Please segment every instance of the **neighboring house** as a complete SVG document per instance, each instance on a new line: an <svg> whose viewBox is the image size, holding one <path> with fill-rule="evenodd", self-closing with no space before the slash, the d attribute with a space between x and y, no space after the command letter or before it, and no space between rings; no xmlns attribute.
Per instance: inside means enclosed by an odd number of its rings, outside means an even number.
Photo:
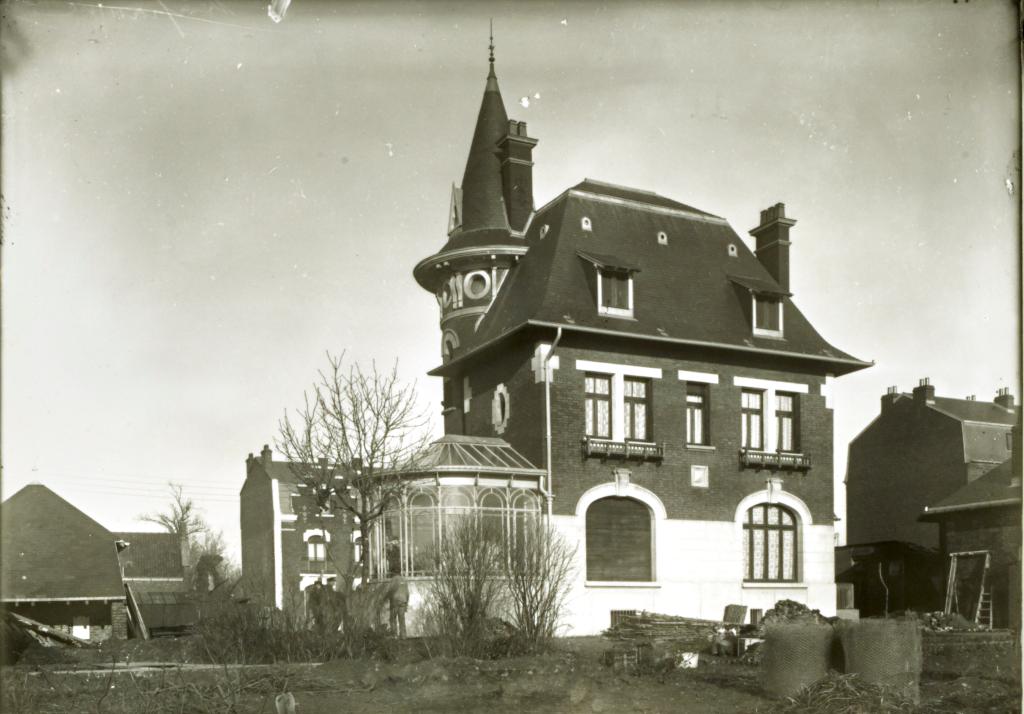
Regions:
<svg viewBox="0 0 1024 714"><path fill-rule="evenodd" d="M454 517L494 508L510 530L515 520L512 494L538 504L577 549L577 567L565 622L575 634L597 633L608 626L612 611L638 609L717 619L730 602L766 609L786 597L830 613L835 611L832 379L870 365L828 344L794 305L789 269L790 229L796 223L779 203L761 212L753 253L725 219L650 192L585 179L535 211L532 190L532 147L525 123L507 119L492 60L461 187L453 190L447 244L414 267L416 282L436 297L440 310L442 364L430 373L444 379L444 440L433 447L454 449L465 436L470 451L486 438L524 458L503 491L469 467L459 480L438 480L391 515L399 549L383 546L393 537L379 528L376 558L398 557L404 574L414 580L428 575L415 554L430 548ZM262 477L252 485L268 493L271 479Z"/></svg>
<svg viewBox="0 0 1024 714"><path fill-rule="evenodd" d="M81 638L95 641L127 637L126 598L113 534L49 489L39 484L30 484L11 496L0 507L0 591L4 608Z"/></svg>
<svg viewBox="0 0 1024 714"><path fill-rule="evenodd" d="M310 489L298 479L287 462L273 461L271 449L265 445L258 458L250 454L246 461L246 478L240 493L240 512L242 567L245 593L259 601L279 607L305 607L305 590L314 582L328 583L350 568L353 553L351 518L344 512L321 512Z"/></svg>
<svg viewBox="0 0 1024 714"><path fill-rule="evenodd" d="M994 627L1021 628L1021 608L1022 474L1019 422L1014 428L1012 457L944 498L926 506L920 518L923 522L938 523L940 546L944 553L987 550L991 559L988 579Z"/></svg>
<svg viewBox="0 0 1024 714"><path fill-rule="evenodd" d="M847 542L852 545L892 540L908 542L931 548L940 548L938 529L931 523L918 520L926 505L935 505L1010 457L1009 437L1012 426L1017 420L1013 396L1002 389L993 402L937 397L934 385L924 378L911 394L898 393L894 386L882 397L880 414L850 442L846 481L847 497Z"/></svg>

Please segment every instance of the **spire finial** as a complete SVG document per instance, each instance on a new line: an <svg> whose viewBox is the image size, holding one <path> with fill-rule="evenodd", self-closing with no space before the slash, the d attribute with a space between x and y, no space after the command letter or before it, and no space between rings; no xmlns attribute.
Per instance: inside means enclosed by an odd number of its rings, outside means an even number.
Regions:
<svg viewBox="0 0 1024 714"><path fill-rule="evenodd" d="M495 60L494 53L495 45L494 47L493 28L493 18L491 18L490 23L490 33L489 56L489 63L493 66Z"/></svg>

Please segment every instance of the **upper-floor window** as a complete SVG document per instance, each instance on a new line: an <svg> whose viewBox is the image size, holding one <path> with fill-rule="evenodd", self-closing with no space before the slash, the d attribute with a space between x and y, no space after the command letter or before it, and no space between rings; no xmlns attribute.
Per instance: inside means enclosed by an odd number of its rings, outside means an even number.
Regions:
<svg viewBox="0 0 1024 714"><path fill-rule="evenodd" d="M763 392L752 390L743 390L741 398L741 444L743 448L752 449L763 449Z"/></svg>
<svg viewBox="0 0 1024 714"><path fill-rule="evenodd" d="M649 404L650 392L650 382L646 379L627 377L624 380L624 416L625 436L626 440L647 441L651 439L651 424Z"/></svg>
<svg viewBox="0 0 1024 714"><path fill-rule="evenodd" d="M782 302L778 298L763 296L754 296L754 333L763 335L780 336L782 332Z"/></svg>
<svg viewBox="0 0 1024 714"><path fill-rule="evenodd" d="M326 560L326 545L323 536L311 536L307 542L307 558L309 561L322 562Z"/></svg>
<svg viewBox="0 0 1024 714"><path fill-rule="evenodd" d="M778 440L778 451L785 452L794 452L799 450L799 444L797 424L797 397L792 393L776 393L776 406L775 410L776 416Z"/></svg>
<svg viewBox="0 0 1024 714"><path fill-rule="evenodd" d="M796 581L798 577L797 562L797 517L788 509L782 506L763 503L754 506L747 511L743 525L743 537L745 581Z"/></svg>
<svg viewBox="0 0 1024 714"><path fill-rule="evenodd" d="M612 315L627 316L632 316L632 277L628 272L608 269L599 269L599 312Z"/></svg>
<svg viewBox="0 0 1024 714"><path fill-rule="evenodd" d="M692 445L709 445L708 430L708 385L699 383L686 383L686 443Z"/></svg>
<svg viewBox="0 0 1024 714"><path fill-rule="evenodd" d="M605 375L588 373L585 377L585 436L610 439L611 435L611 375Z"/></svg>

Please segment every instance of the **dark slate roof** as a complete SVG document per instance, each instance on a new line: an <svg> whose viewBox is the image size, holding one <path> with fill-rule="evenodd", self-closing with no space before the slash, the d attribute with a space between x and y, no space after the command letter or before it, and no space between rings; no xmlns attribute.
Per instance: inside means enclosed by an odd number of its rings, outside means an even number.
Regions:
<svg viewBox="0 0 1024 714"><path fill-rule="evenodd" d="M525 237L529 250L515 265L472 339L465 342L456 359L431 373L444 373L478 349L528 325L559 326L572 330L608 332L636 338L754 351L764 351L813 359L840 375L869 365L830 345L816 331L790 299L784 300L784 340L753 336L749 314L750 290L733 282L730 276L743 275L766 291L786 294L725 220L656 195L588 180L562 194L534 215ZM634 277L634 321L599 315L590 281L592 266L579 258L579 252L626 258L641 271ZM584 231L580 224L583 216L591 218L592 231ZM663 230L668 236L668 245L659 245L656 235ZM737 257L729 257L729 244L736 246ZM550 227L544 238L540 237L541 227Z"/></svg>
<svg viewBox="0 0 1024 714"><path fill-rule="evenodd" d="M181 554L181 542L177 535L164 532L113 532L114 539L128 542L129 546L121 551L118 556L122 566L125 578L184 578L184 572Z"/></svg>
<svg viewBox="0 0 1024 714"><path fill-rule="evenodd" d="M1013 474L1012 459L1008 459L980 477L962 487L946 498L931 506L926 506L922 520L932 520L932 517L944 513L1004 506L1021 505L1022 499L1021 474Z"/></svg>
<svg viewBox="0 0 1024 714"><path fill-rule="evenodd" d="M962 421L974 421L1008 425L1012 426L1017 421L1017 415L1001 406L991 402L943 397L935 396L933 408ZM913 397L909 394L905 396Z"/></svg>
<svg viewBox="0 0 1024 714"><path fill-rule="evenodd" d="M717 217L712 214L649 191L626 187L587 178L572 188L574 190L593 193L629 201L633 201L655 206L680 210L710 217Z"/></svg>
<svg viewBox="0 0 1024 714"><path fill-rule="evenodd" d="M476 473L498 473L536 475L545 471L537 468L509 444L500 438L449 434L435 441L414 458L412 463L402 471L410 473L432 472L449 472L466 471Z"/></svg>
<svg viewBox="0 0 1024 714"><path fill-rule="evenodd" d="M492 64L491 64L462 181L462 206L461 227L456 229L441 252L472 246L507 242L511 234L504 202L499 143L508 133L508 119Z"/></svg>
<svg viewBox="0 0 1024 714"><path fill-rule="evenodd" d="M20 600L62 600L71 598L112 599L125 597L113 534L45 486L32 484L20 490L0 505L0 589L3 601Z"/></svg>

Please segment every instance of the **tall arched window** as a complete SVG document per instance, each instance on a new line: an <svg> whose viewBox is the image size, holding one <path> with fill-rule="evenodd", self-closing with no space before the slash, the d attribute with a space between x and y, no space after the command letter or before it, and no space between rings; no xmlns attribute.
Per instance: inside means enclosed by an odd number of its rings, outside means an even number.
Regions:
<svg viewBox="0 0 1024 714"><path fill-rule="evenodd" d="M437 518L438 514L433 496L427 492L422 491L411 494L408 501L409 527L409 535L408 556L409 560L408 571L410 575L424 575L432 572L433 568L432 558L436 547L437 531Z"/></svg>
<svg viewBox="0 0 1024 714"><path fill-rule="evenodd" d="M797 523L796 515L789 509L779 505L763 503L754 506L748 510L743 525L744 579L750 581L798 581L797 556L798 552Z"/></svg>
<svg viewBox="0 0 1024 714"><path fill-rule="evenodd" d="M653 581L652 534L652 520L649 508L643 503L634 499L619 497L608 497L595 501L588 509L586 515L586 549L587 581Z"/></svg>

